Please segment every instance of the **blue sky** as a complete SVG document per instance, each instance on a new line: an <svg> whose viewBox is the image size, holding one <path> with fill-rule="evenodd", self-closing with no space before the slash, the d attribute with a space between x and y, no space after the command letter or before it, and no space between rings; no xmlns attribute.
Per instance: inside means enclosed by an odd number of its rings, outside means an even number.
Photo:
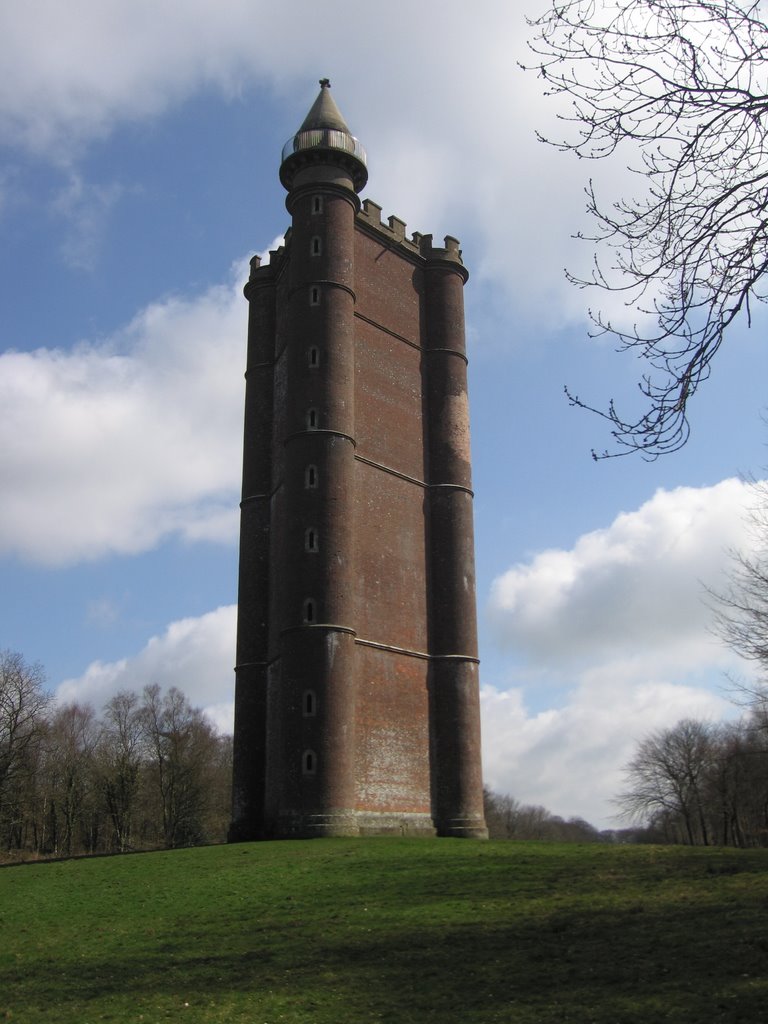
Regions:
<svg viewBox="0 0 768 1024"><path fill-rule="evenodd" d="M566 285L562 271L592 258L570 235L586 227L583 190L590 172L608 196L637 185L621 162L587 166L536 142L533 129L552 129L554 112L534 77L517 69L527 35L522 8L492 0L469 6L451 0L360 5L193 0L30 2L0 11L0 644L43 664L59 697L101 703L119 688L178 684L224 728L231 716L245 316L242 288L250 255L270 249L288 223L277 173L281 147L303 119L325 75L352 130L368 149L370 179L364 194L420 232L459 236L471 276L467 291L486 777L491 786L557 812L609 824L621 770L639 737L689 714L715 718L734 713L722 696L724 669L743 671L710 635L701 586L719 584L728 548L749 543L742 514L750 494L738 476L765 466L765 318L734 330L691 411L693 438L684 451L651 464L631 457L594 464L589 451L611 441L601 420L567 406L563 384L594 403L634 403L640 363L587 336L586 308L600 299Z"/></svg>

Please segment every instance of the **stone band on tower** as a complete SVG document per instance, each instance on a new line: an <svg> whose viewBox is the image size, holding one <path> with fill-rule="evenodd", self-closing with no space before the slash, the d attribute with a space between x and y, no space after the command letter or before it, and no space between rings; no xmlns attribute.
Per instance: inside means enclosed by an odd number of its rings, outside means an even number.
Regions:
<svg viewBox="0 0 768 1024"><path fill-rule="evenodd" d="M229 839L398 833L484 837L481 772L471 476L462 288L468 277L456 239L434 248L431 236L405 236L405 225L394 216L382 225L379 206L357 197L367 180L366 157L322 80L320 93L296 135L284 147L280 173L292 222L284 244L263 268L255 257L245 292L250 308L247 361L235 712L233 819Z"/></svg>

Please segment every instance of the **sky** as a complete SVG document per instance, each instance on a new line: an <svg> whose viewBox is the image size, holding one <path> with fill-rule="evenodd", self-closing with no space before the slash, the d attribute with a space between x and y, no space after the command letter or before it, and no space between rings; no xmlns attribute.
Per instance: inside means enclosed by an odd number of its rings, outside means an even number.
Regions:
<svg viewBox="0 0 768 1024"><path fill-rule="evenodd" d="M350 128L368 150L368 197L421 233L459 237L470 276L465 292L469 352L485 780L494 790L603 827L615 827L622 769L643 736L690 716L715 720L735 716L724 673L749 673L714 637L704 589L723 585L729 550L748 546L749 476L765 468L765 316L735 326L691 409L692 438L682 452L648 463L635 456L594 462L589 452L611 444L605 422L567 404L564 385L592 404L635 408L641 363L588 333L587 310L602 298L569 286L562 270L590 264L592 249L572 236L587 228L584 188L591 175L605 197L639 188L622 159L587 165L536 141L535 131L558 131L556 102L545 97L535 74L519 70L536 2L431 0L378 3L230 0L29 0L0 6L0 643L43 665L57 698L101 705L119 689L177 685L224 730L231 729L246 305L242 295L249 256L274 248L289 223L277 174L282 144L299 126L326 76Z"/></svg>

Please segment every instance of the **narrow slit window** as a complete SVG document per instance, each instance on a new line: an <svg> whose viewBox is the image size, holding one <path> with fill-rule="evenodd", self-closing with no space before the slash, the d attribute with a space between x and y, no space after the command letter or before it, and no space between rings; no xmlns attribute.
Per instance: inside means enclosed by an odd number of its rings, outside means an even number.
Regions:
<svg viewBox="0 0 768 1024"><path fill-rule="evenodd" d="M319 551L319 537L317 529L312 526L305 531L305 549L306 551L315 553Z"/></svg>
<svg viewBox="0 0 768 1024"><path fill-rule="evenodd" d="M316 609L314 599L308 599L304 601L303 612L303 620L305 624L311 624L316 622Z"/></svg>
<svg viewBox="0 0 768 1024"><path fill-rule="evenodd" d="M315 489L318 485L318 473L316 465L308 465L305 470L305 489Z"/></svg>
<svg viewBox="0 0 768 1024"><path fill-rule="evenodd" d="M317 286L312 286L310 289L310 306L318 306L320 303L320 288Z"/></svg>
<svg viewBox="0 0 768 1024"><path fill-rule="evenodd" d="M311 368L317 368L319 365L319 350L316 346L312 346L308 351L308 363Z"/></svg>
<svg viewBox="0 0 768 1024"><path fill-rule="evenodd" d="M302 755L302 773L305 775L315 775L317 768L317 757L313 750L305 750Z"/></svg>
<svg viewBox="0 0 768 1024"><path fill-rule="evenodd" d="M308 430L316 430L318 426L318 420L317 409L312 408L307 411L306 418L306 425Z"/></svg>
<svg viewBox="0 0 768 1024"><path fill-rule="evenodd" d="M321 196L317 195L312 197L312 214L318 214L322 213L323 209L323 201Z"/></svg>
<svg viewBox="0 0 768 1024"><path fill-rule="evenodd" d="M322 254L322 244L321 240L319 236L313 236L311 240L311 245L310 250L312 256L318 256Z"/></svg>
<svg viewBox="0 0 768 1024"><path fill-rule="evenodd" d="M315 692L311 690L306 690L303 695L302 710L304 717L315 717L317 712L317 702Z"/></svg>

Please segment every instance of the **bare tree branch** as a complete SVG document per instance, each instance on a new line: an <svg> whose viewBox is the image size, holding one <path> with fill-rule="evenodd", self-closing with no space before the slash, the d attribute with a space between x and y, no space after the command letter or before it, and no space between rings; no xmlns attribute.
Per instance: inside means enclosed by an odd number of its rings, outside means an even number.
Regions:
<svg viewBox="0 0 768 1024"><path fill-rule="evenodd" d="M608 265L597 256L590 277L569 276L573 284L621 293L636 320L629 329L598 311L590 311L596 334L613 334L620 350L633 350L651 367L638 384L647 409L636 419L625 419L611 402L601 410L567 391L571 403L597 413L608 421L617 447L593 456L600 458L639 450L647 459L679 449L689 437L688 403L706 379L729 326L740 316L750 323L750 303L766 301L768 256L768 34L759 3L741 0L555 0L546 14L529 22L535 33L530 43L538 72L550 95L564 94L571 99L571 113L562 118L572 130L562 138L541 140L586 159L608 158L624 147L644 187L641 195L604 206L589 183L586 207L597 225L589 240L613 255Z"/></svg>

